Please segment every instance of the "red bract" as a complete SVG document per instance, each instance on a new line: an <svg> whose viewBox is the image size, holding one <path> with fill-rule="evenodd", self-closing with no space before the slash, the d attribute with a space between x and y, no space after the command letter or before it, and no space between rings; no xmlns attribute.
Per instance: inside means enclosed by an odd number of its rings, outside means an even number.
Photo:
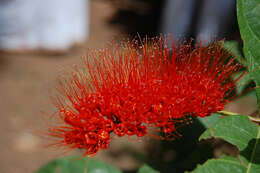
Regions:
<svg viewBox="0 0 260 173"><path fill-rule="evenodd" d="M209 116L211 113L222 110L225 104L228 100L225 99L234 89L236 81L231 80L231 75L236 71L240 69L240 66L235 64L234 59L226 55L226 54L216 42L204 48L196 44L193 48L191 43L183 42L180 46L176 47L167 48L166 41L161 38L146 40L139 43L136 40L118 45L112 45L107 48L92 52L87 55L85 59L83 68L74 68L74 72L65 78L59 80L59 90L61 94L55 100L55 104L59 112L60 118L65 125L48 129L50 135L58 138L58 145L68 146L72 148L80 148L85 150L85 155L95 154L100 149L106 149L109 145L113 133L118 136L133 135L140 137L147 135L147 128L152 125L160 129L165 135L164 139L169 139L178 135L176 130L179 126L189 123L190 117L202 117Z"/></svg>

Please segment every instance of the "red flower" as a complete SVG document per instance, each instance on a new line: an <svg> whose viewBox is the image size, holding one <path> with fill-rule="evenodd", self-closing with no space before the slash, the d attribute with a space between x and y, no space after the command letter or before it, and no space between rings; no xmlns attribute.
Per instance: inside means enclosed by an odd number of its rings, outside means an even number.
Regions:
<svg viewBox="0 0 260 173"><path fill-rule="evenodd" d="M194 49L191 44L185 42L178 47L167 48L165 39L159 38L144 41L137 45L137 41L129 42L92 52L86 56L84 63L86 67L80 68L75 68L73 73L65 79L59 80L59 90L61 94L55 100L55 104L59 112L60 118L65 125L59 127L49 128L49 135L59 138L58 145L84 149L86 155L94 154L100 149L106 149L109 145L113 133L118 136L133 135L140 137L147 135L147 127L151 125L160 128L165 135L165 139L169 139L179 134L175 130L181 125L189 122L189 117L203 117L208 116L212 113L223 109L224 105L228 100L225 99L235 87L235 82L230 78L234 71L238 70L240 66L235 64L233 58L228 57L222 49L216 43L204 48L196 44Z"/></svg>

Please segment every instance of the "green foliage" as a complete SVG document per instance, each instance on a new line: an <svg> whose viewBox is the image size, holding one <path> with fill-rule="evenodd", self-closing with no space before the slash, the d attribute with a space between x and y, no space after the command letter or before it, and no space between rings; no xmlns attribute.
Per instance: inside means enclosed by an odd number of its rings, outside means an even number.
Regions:
<svg viewBox="0 0 260 173"><path fill-rule="evenodd" d="M212 127L208 129L201 135L200 140L202 139L206 139L211 137L215 137L224 139L234 145L235 145L241 150L245 149L245 148L249 142L252 138L253 137L257 137L258 129L258 127L251 122L248 118L248 117L241 115L242 116L238 116L234 115L236 116L229 116L221 119L217 121L217 123Z"/></svg>
<svg viewBox="0 0 260 173"><path fill-rule="evenodd" d="M240 32L242 37L244 46L243 48L246 60L247 60L247 66L249 70L251 76L254 80L256 84L256 93L258 98L258 102L259 108L260 110L260 87L259 89L260 83L260 19L260 0L237 0L237 13Z"/></svg>
<svg viewBox="0 0 260 173"><path fill-rule="evenodd" d="M242 48L238 43L237 41L224 41L224 44L221 42L218 44L223 45L223 50L224 49L230 53L243 67L247 67L247 65L246 61L243 56L242 49ZM233 79L235 80L239 77L241 77L239 81L236 84L236 91L237 95L242 95L244 90L245 90L252 81L250 74L248 73L245 74L245 72L246 68L242 70L244 71L239 72L235 75L234 75ZM242 78L241 76L242 74Z"/></svg>
<svg viewBox="0 0 260 173"><path fill-rule="evenodd" d="M244 57L243 58L242 48L237 41L224 41L224 44L222 44L222 41L218 44L223 45L223 49L224 49L230 53L243 67L246 67L246 68L243 69L244 70L239 72L232 78L235 80L239 77L241 77L237 83L236 84L236 91L237 95L241 96L245 94L243 93L252 82L252 79L250 74L249 73L245 73L247 66L247 63ZM250 90L250 92L246 92L246 95L250 94L253 95L255 94L254 90ZM242 78L241 76L242 74Z"/></svg>
<svg viewBox="0 0 260 173"><path fill-rule="evenodd" d="M90 159L88 165L88 169L87 173L121 173L122 171L117 168L110 165L102 162L96 159Z"/></svg>
<svg viewBox="0 0 260 173"><path fill-rule="evenodd" d="M234 80L238 78L236 77L241 77L237 83L236 84L236 92L238 96L241 96L245 93L243 93L250 84L251 84L252 80L250 74L246 73L248 74L242 74L244 72L239 72L234 78ZM246 95L251 94L255 94L254 90L251 90L249 94L248 91ZM242 77L240 76L242 75Z"/></svg>
<svg viewBox="0 0 260 173"><path fill-rule="evenodd" d="M237 41L224 41L223 48L224 49L230 53L235 59L241 63L241 64L246 66L246 62L244 58L243 57L241 48Z"/></svg>
<svg viewBox="0 0 260 173"><path fill-rule="evenodd" d="M122 172L118 169L108 164L107 164L95 159L91 159L87 160L89 158L84 158L80 159L77 157L73 157L75 158L59 158L49 163L41 168L37 171L34 173L85 173L86 171L85 169L87 168L87 173L120 173Z"/></svg>
<svg viewBox="0 0 260 173"><path fill-rule="evenodd" d="M155 170L149 166L145 164L145 165L142 166L138 171L138 173L158 173L160 172Z"/></svg>
<svg viewBox="0 0 260 173"><path fill-rule="evenodd" d="M192 173L205 173L203 172L212 173L216 173L220 172L225 173L235 172L248 173L253 173L260 172L260 127L251 122L248 117L241 115L235 115L219 119L212 127L208 129L201 135L200 139L207 139L212 137L217 138L221 138L238 147L240 153L237 158L229 157L225 156L219 159L214 159L208 160L203 166L199 165Z"/></svg>
<svg viewBox="0 0 260 173"><path fill-rule="evenodd" d="M245 173L246 171L246 167L245 167L238 162L236 158L225 156L219 159L211 159L207 161L204 165L198 165L198 167L191 173Z"/></svg>
<svg viewBox="0 0 260 173"><path fill-rule="evenodd" d="M222 41L218 43L221 45L223 45L223 49L224 49L230 53L243 67L246 67L241 71L237 73L237 74L233 76L234 81L235 80L239 77L240 77L236 84L236 94L239 96L243 96L250 95L254 97L256 97L256 93L255 90L251 90L251 89L246 91L247 88L251 86L252 88L252 81L253 83L252 76L251 77L250 73L245 73L247 67L247 63L244 57L242 52L242 48L237 41L224 41L224 44L222 44ZM241 76L242 74L242 78Z"/></svg>
<svg viewBox="0 0 260 173"><path fill-rule="evenodd" d="M205 128L209 128L217 122L217 120L219 120L221 116L220 114L215 113L210 116L202 118L198 117L198 120L203 124Z"/></svg>

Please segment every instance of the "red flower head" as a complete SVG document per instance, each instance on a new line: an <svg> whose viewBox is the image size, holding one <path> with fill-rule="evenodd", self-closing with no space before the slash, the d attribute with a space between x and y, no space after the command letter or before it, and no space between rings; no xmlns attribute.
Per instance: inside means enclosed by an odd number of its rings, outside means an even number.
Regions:
<svg viewBox="0 0 260 173"><path fill-rule="evenodd" d="M80 148L85 150L85 155L95 154L100 149L106 149L109 145L113 133L118 136L130 135L135 135L141 137L148 134L147 127L153 125L161 130L167 139L177 134L176 129L179 125L187 123L189 117L203 117L208 116L212 113L223 109L224 105L228 100L225 99L235 87L235 81L231 80L231 75L241 67L235 64L233 58L228 57L216 42L211 45L203 48L199 45L192 46L192 44L184 42L177 48L175 46L167 48L165 40L161 38L146 40L138 44L138 41L126 42L119 45L113 45L103 49L89 53L85 59L83 68L75 68L73 73L66 78L59 80L59 90L61 94L55 100L55 105L59 112L59 116L64 125L48 129L50 135L58 138L58 145L68 146L72 148Z"/></svg>

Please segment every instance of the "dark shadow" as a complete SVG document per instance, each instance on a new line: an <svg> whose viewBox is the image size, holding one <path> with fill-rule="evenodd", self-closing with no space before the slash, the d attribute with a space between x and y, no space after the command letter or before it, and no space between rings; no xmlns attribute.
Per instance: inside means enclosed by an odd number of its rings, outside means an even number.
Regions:
<svg viewBox="0 0 260 173"><path fill-rule="evenodd" d="M183 136L179 138L172 141L160 141L154 140L156 141L151 140L151 143L147 147L147 155L143 155L134 151L130 149L125 149L133 157L141 163L145 163L152 167L156 170L160 171L160 173L167 173L171 172L178 173L182 173L186 171L190 171L196 168L197 164L202 164L210 158L213 158L213 151L211 143L213 141L205 141L199 142L198 139L200 135L204 132L205 128L197 119L194 119L194 122L178 130L179 133ZM137 172L137 170L128 172Z"/></svg>
<svg viewBox="0 0 260 173"><path fill-rule="evenodd" d="M143 9L136 10L133 6L131 7L126 8L122 9L118 9L114 16L110 19L109 24L113 25L117 25L120 27L128 34L132 37L136 36L136 33L140 34L141 37L148 36L154 36L158 35L158 29L160 22L161 12L164 1L165 0L138 0L141 2L145 3L149 7L147 7ZM132 2L135 3L135 1ZM138 4L135 5L138 6Z"/></svg>
<svg viewBox="0 0 260 173"><path fill-rule="evenodd" d="M159 169L162 173L166 173L170 170L172 170L172 172L181 173L186 171L190 171L196 168L197 164L201 164L205 162L208 158L212 158L213 156L211 144L206 141L202 142L198 142L198 139L200 135L204 132L205 128L196 118L193 123L186 126L177 131L183 136L179 139L177 139L173 141L162 141L161 146L162 144L163 151L161 152L161 156L157 157L157 161L151 161L151 165L155 165L155 169ZM163 162L161 158L171 150L175 150L175 157L167 162Z"/></svg>

